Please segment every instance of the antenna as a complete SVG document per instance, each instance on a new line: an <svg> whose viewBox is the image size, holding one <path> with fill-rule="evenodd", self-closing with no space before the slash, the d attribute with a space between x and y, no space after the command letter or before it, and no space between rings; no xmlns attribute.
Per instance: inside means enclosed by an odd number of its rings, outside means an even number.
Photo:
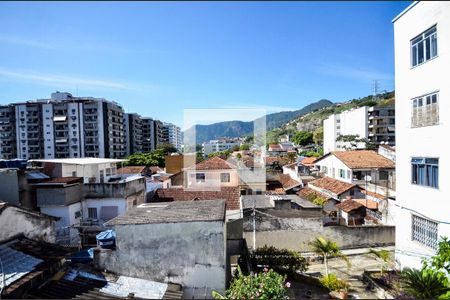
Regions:
<svg viewBox="0 0 450 300"><path fill-rule="evenodd" d="M378 101L379 87L379 80L373 80L373 96L372 100L377 101Z"/></svg>

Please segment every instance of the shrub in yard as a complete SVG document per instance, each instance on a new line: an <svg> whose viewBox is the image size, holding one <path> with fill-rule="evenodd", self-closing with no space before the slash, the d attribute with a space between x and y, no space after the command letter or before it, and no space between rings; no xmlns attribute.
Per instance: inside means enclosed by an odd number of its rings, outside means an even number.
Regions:
<svg viewBox="0 0 450 300"><path fill-rule="evenodd" d="M290 282L285 282L286 276L281 275L272 270L264 269L263 272L252 275L243 275L243 274L238 266L238 275L231 283L224 296L214 290L211 295L216 299L288 299L287 292L290 286Z"/></svg>
<svg viewBox="0 0 450 300"><path fill-rule="evenodd" d="M286 249L279 249L272 246L263 246L265 247L258 248L252 253L251 257L253 264L255 267L258 265L268 266L278 272L284 274L290 274L298 272L305 272L308 268L308 264L305 258L297 252Z"/></svg>
<svg viewBox="0 0 450 300"><path fill-rule="evenodd" d="M331 291L338 291L342 290L347 291L349 286L348 287L348 283L343 280L338 278L335 274L330 274L326 276L324 276L319 279L321 284L326 288Z"/></svg>
<svg viewBox="0 0 450 300"><path fill-rule="evenodd" d="M423 298L427 299L432 298L445 298L446 294L450 291L449 281L444 273L431 269L424 268L420 270L416 269L406 269L402 273L402 278L404 281L406 291L413 296L419 298Z"/></svg>

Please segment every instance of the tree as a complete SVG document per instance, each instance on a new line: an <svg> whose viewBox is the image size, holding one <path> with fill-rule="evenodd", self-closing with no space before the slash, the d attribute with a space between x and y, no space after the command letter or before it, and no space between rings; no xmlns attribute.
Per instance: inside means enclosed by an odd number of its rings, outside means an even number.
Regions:
<svg viewBox="0 0 450 300"><path fill-rule="evenodd" d="M239 150L244 151L246 151L250 149L250 145L248 144L242 144L239 148Z"/></svg>
<svg viewBox="0 0 450 300"><path fill-rule="evenodd" d="M385 266L390 259L390 255L389 251L385 250L380 250L378 251L374 249L370 249L370 253L374 255L379 259L381 260L381 275L383 275L383 272L385 268Z"/></svg>
<svg viewBox="0 0 450 300"><path fill-rule="evenodd" d="M294 163L296 161L297 153L292 152L288 152L290 153L287 153L287 158L288 156L289 163Z"/></svg>
<svg viewBox="0 0 450 300"><path fill-rule="evenodd" d="M237 268L238 274L234 280L231 283L224 296L214 290L212 293L213 298L218 299L283 299L287 298L288 292L288 288L290 287L290 283L285 281L286 277L279 274L272 270L264 269L264 272L255 274L245 275L242 272L239 266Z"/></svg>
<svg viewBox="0 0 450 300"><path fill-rule="evenodd" d="M444 295L450 291L448 279L444 273L433 269L423 268L421 270L415 269L410 269L406 268L402 273L402 278L404 282L405 286L405 290L410 294L415 297L423 299L432 299L437 298Z"/></svg>
<svg viewBox="0 0 450 300"><path fill-rule="evenodd" d="M313 135L311 132L301 131L297 131L294 136L293 135L292 141L298 145L300 145L304 146L312 143L313 141Z"/></svg>
<svg viewBox="0 0 450 300"><path fill-rule="evenodd" d="M313 134L313 140L316 145L322 145L323 143L323 126L321 126L316 129Z"/></svg>
<svg viewBox="0 0 450 300"><path fill-rule="evenodd" d="M328 258L335 257L339 257L345 260L346 261L348 266L350 266L350 264L346 256L342 254L342 253L336 243L330 240L326 239L322 237L317 237L319 238L314 239L310 244L314 252L322 257L325 265L325 274L327 278L329 274L328 269Z"/></svg>
<svg viewBox="0 0 450 300"><path fill-rule="evenodd" d="M231 150L233 152L241 150L239 149L241 148L237 145L233 146Z"/></svg>

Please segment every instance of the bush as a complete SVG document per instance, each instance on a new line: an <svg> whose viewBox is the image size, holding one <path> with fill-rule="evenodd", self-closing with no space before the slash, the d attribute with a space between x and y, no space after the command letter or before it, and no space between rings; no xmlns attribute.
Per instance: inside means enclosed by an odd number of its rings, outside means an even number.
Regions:
<svg viewBox="0 0 450 300"><path fill-rule="evenodd" d="M264 247L258 248L251 254L251 261L255 267L258 265L268 266L278 272L285 274L292 274L298 272L305 272L308 268L308 264L305 258L303 257L297 252L286 249L278 249L272 246L271 247L265 246Z"/></svg>
<svg viewBox="0 0 450 300"><path fill-rule="evenodd" d="M255 299L253 298L262 299L280 299L287 298L287 291L290 286L290 282L285 282L286 276L281 275L272 270L264 269L263 272L252 275L244 276L238 266L238 275L231 283L224 296L214 291L212 292L212 296L217 299Z"/></svg>
<svg viewBox="0 0 450 300"><path fill-rule="evenodd" d="M343 290L347 291L349 286L348 283L343 280L338 278L335 274L329 274L328 276L324 276L320 278L320 283L326 288L331 291L338 291Z"/></svg>

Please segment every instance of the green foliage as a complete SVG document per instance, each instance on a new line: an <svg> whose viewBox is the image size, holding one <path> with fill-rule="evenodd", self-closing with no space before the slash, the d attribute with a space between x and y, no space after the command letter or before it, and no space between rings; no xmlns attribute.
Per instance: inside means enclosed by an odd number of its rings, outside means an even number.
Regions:
<svg viewBox="0 0 450 300"><path fill-rule="evenodd" d="M308 151L302 151L301 153L300 151L300 156L313 157L319 157L323 155L323 153L322 154L320 152ZM323 152L323 149L322 151Z"/></svg>
<svg viewBox="0 0 450 300"><path fill-rule="evenodd" d="M347 265L347 267L350 267L350 263L348 259L340 250L340 249L336 243L331 240L326 239L322 237L318 237L313 240L310 244L311 247L314 252L319 255L324 259L325 269L325 273L327 277L328 275L328 264L327 259L331 257L337 257L341 258L346 261Z"/></svg>
<svg viewBox="0 0 450 300"><path fill-rule="evenodd" d="M239 151L240 149L241 148L237 145L236 145L231 148L231 152Z"/></svg>
<svg viewBox="0 0 450 300"><path fill-rule="evenodd" d="M296 132L292 139L292 140L295 144L304 146L309 144L313 143L313 133L304 131L300 131Z"/></svg>
<svg viewBox="0 0 450 300"><path fill-rule="evenodd" d="M248 150L250 149L250 145L248 144L242 144L239 148L239 150L244 151Z"/></svg>
<svg viewBox="0 0 450 300"><path fill-rule="evenodd" d="M322 145L323 143L323 126L319 127L313 132L313 140L316 145Z"/></svg>
<svg viewBox="0 0 450 300"><path fill-rule="evenodd" d="M212 158L213 157L218 156L223 159L227 159L231 154L232 152L229 150L223 150L225 151L215 152L208 154L208 158Z"/></svg>
<svg viewBox="0 0 450 300"><path fill-rule="evenodd" d="M449 274L450 274L450 242L447 237L443 237L438 244L438 249L435 255L431 258L429 263L431 268L432 267L439 270L443 269L444 270Z"/></svg>
<svg viewBox="0 0 450 300"><path fill-rule="evenodd" d="M320 196L313 194L311 194L306 197L308 201L310 201L316 205L323 207L328 201L325 197Z"/></svg>
<svg viewBox="0 0 450 300"><path fill-rule="evenodd" d="M348 291L349 285L346 281L343 280L338 278L335 274L329 274L328 276L324 276L319 279L319 280L323 287L327 288L330 291L342 291L340 290Z"/></svg>
<svg viewBox="0 0 450 300"><path fill-rule="evenodd" d="M282 274L293 274L297 272L305 272L308 268L308 264L305 258L297 252L286 249L278 249L272 246L265 246L256 249L251 255L251 259L254 266L261 265L268 266L278 272Z"/></svg>
<svg viewBox="0 0 450 300"><path fill-rule="evenodd" d="M288 288L290 287L290 283L285 281L286 277L279 274L272 270L265 269L263 272L252 275L243 275L239 267L238 268L238 275L231 283L224 296L216 292L212 292L212 296L216 299L284 299L288 297Z"/></svg>
<svg viewBox="0 0 450 300"><path fill-rule="evenodd" d="M443 295L448 293L450 290L449 285L449 281L444 273L433 269L423 268L421 270L415 269L405 269L402 273L402 277L405 286L405 290L414 297L427 299L432 298L437 298Z"/></svg>
<svg viewBox="0 0 450 300"><path fill-rule="evenodd" d="M239 158L239 161L242 157L241 153L238 153L236 156L238 160Z"/></svg>
<svg viewBox="0 0 450 300"><path fill-rule="evenodd" d="M154 166L165 167L165 158L168 153L172 153L177 152L176 148L169 144L164 144L159 146L158 146L156 150L150 151L152 152L137 153L130 155L127 159L129 160L123 165L134 166Z"/></svg>

